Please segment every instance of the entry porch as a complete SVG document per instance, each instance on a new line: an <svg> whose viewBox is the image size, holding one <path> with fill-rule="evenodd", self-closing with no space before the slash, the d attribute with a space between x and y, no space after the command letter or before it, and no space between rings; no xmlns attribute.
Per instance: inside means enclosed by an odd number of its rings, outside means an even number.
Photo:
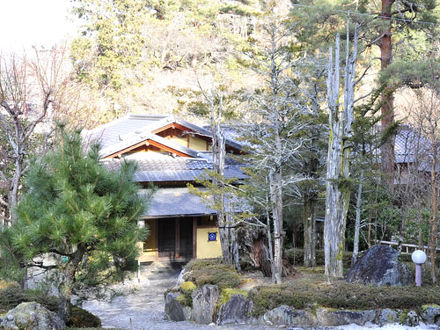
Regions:
<svg viewBox="0 0 440 330"><path fill-rule="evenodd" d="M164 259L176 261L186 261L195 258L201 259L221 257L221 247L218 229L215 215L207 216L173 217L165 218L145 219L141 221L141 226L147 225L149 229L149 235L145 242L140 243L142 250L139 260L141 262L146 262Z"/></svg>

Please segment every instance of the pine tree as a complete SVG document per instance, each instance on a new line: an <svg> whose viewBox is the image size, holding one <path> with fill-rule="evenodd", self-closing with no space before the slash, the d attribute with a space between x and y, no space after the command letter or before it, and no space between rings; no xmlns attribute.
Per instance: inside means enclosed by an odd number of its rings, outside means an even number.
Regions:
<svg viewBox="0 0 440 330"><path fill-rule="evenodd" d="M61 128L61 140L58 148L35 162L30 168L25 180L27 191L17 207L18 221L2 234L1 268L8 277L20 275L19 268L36 267L51 271L57 275L56 285L60 295L59 315L68 325L71 317L70 299L73 292L80 286L93 286L121 278L125 271L134 267L138 251L136 243L143 240L147 232L137 227L137 220L144 210L144 204L137 194L138 188L131 180L135 167L134 163L125 162L117 173L106 169L99 163L99 146L93 144L87 154L83 149L79 131L69 135Z"/></svg>

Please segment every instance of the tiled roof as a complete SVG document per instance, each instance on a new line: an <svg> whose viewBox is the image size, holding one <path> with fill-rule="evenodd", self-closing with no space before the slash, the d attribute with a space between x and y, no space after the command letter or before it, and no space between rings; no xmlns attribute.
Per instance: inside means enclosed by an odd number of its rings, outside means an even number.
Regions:
<svg viewBox="0 0 440 330"><path fill-rule="evenodd" d="M429 151L430 145L432 143L421 134L417 132L409 126L402 126L396 135L395 140L395 153L396 163L412 163L416 161L416 155L423 156L419 158L424 158Z"/></svg>
<svg viewBox="0 0 440 330"><path fill-rule="evenodd" d="M105 157L143 141L149 138L159 140L158 142L166 145L179 151L195 156L191 154L191 149L182 146L176 143L163 139L159 136L150 132L174 122L186 127L198 134L202 136L212 137L210 130L200 126L195 125L186 121L173 116L161 115L134 115L132 114L122 118L88 131L84 131L83 135L86 141L99 141L101 144L101 156ZM237 149L241 149L241 144L234 140L227 137L226 144Z"/></svg>
<svg viewBox="0 0 440 330"><path fill-rule="evenodd" d="M120 143L129 132L140 132L145 130L149 126L162 120L168 116L162 115L128 115L124 117L100 126L91 130L85 130L82 134L86 141L100 141L102 148L104 149L110 146Z"/></svg>
<svg viewBox="0 0 440 330"><path fill-rule="evenodd" d="M179 216L186 216L207 215L216 214L216 210L209 209L199 196L190 193L188 188L167 188L165 189L159 189L153 193L149 202L143 215L144 218L157 218ZM149 191L145 191L140 193L149 196Z"/></svg>
<svg viewBox="0 0 440 330"><path fill-rule="evenodd" d="M196 216L217 214L217 212L206 205L202 198L191 193L188 188L159 188L151 194L151 190L141 190L140 196L145 196L146 201L148 201L146 209L142 217L145 218L161 218L179 216ZM228 212L241 212L249 209L249 205L243 199L231 200L226 199L225 207Z"/></svg>
<svg viewBox="0 0 440 330"><path fill-rule="evenodd" d="M133 179L137 182L155 182L178 181L193 181L203 176L205 170L209 170L213 169L213 164L207 160L202 158L196 158L174 157L167 155L152 153L148 153L144 154L125 158L135 160L138 165L138 169ZM240 165L235 164L225 165L225 177L242 179L246 177L240 169ZM117 159L111 159L109 160L104 160L102 164L111 169L117 169L123 160Z"/></svg>

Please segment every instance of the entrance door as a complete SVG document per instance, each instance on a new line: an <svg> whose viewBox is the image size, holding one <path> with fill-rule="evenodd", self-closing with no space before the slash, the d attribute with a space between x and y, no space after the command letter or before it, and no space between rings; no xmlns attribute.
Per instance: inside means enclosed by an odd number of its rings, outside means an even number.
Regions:
<svg viewBox="0 0 440 330"><path fill-rule="evenodd" d="M181 218L183 219L178 219L179 223L179 234L180 242L179 253L180 257L184 258L189 259L193 257L193 218Z"/></svg>
<svg viewBox="0 0 440 330"><path fill-rule="evenodd" d="M171 259L175 259L176 245L176 225L175 223L176 219L172 218L170 219L158 219L158 251L159 257L167 257Z"/></svg>

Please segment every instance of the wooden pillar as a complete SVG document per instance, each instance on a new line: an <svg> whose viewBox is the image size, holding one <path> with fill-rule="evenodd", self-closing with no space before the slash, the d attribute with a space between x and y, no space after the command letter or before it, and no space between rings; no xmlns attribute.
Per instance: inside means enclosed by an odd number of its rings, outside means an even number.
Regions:
<svg viewBox="0 0 440 330"><path fill-rule="evenodd" d="M178 218L175 218L175 239L176 242L175 247L175 258L180 258L180 222Z"/></svg>
<svg viewBox="0 0 440 330"><path fill-rule="evenodd" d="M197 218L195 217L193 217L193 258L197 258Z"/></svg>

